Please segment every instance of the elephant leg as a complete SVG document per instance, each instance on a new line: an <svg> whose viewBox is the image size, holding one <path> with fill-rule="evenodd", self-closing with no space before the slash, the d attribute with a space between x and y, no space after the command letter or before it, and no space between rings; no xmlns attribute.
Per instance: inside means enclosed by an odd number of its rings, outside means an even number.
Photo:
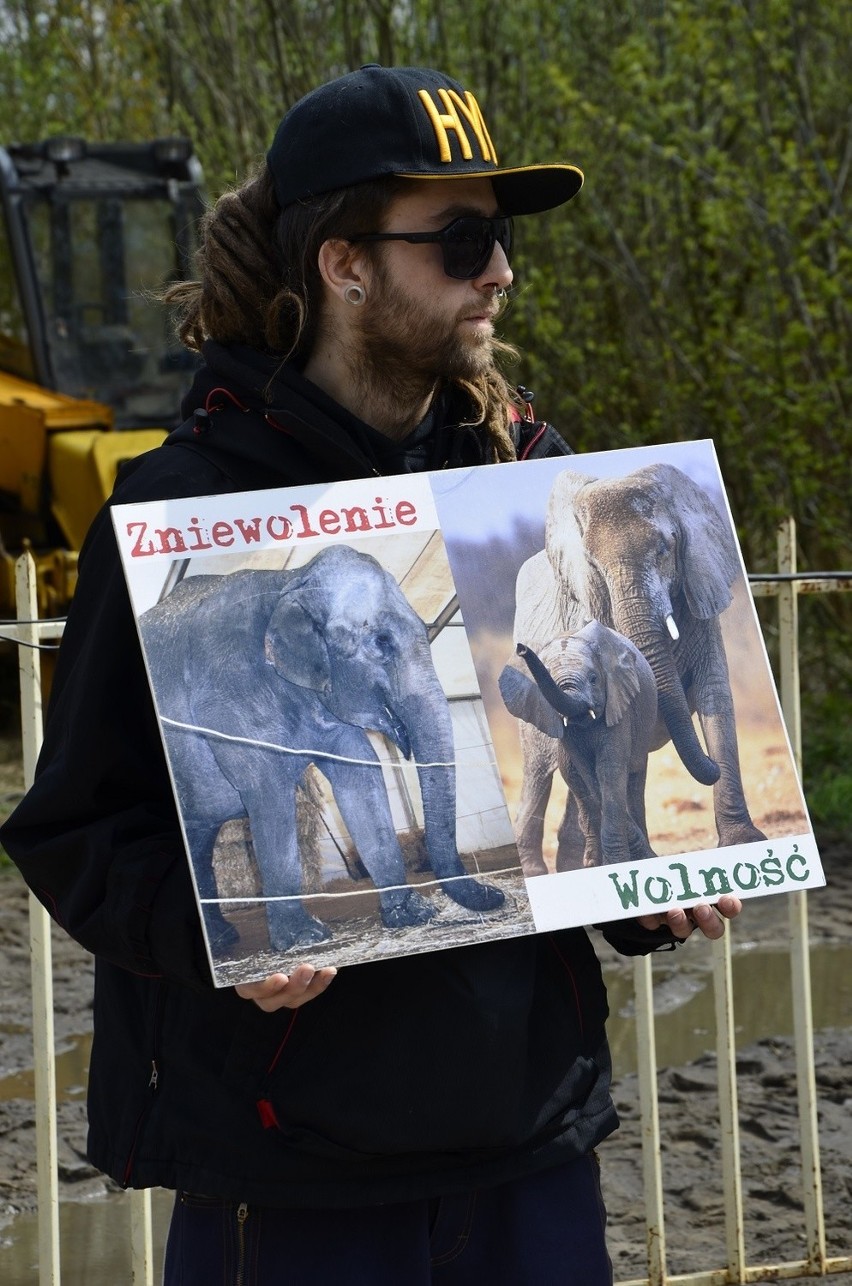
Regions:
<svg viewBox="0 0 852 1286"><path fill-rule="evenodd" d="M220 827L219 821L186 818L185 823L186 833L205 931L211 954L215 958L221 958L240 938L239 932L224 916L218 903L218 892L213 865L213 850Z"/></svg>
<svg viewBox="0 0 852 1286"><path fill-rule="evenodd" d="M321 762L321 770L331 785L338 808L351 838L368 873L379 892L382 921L389 929L425 924L437 913L435 907L415 889L408 887L403 855L394 826L378 759L375 766L351 765L330 760ZM335 750L356 759L373 759L374 753L367 737L353 733L344 750Z"/></svg>
<svg viewBox="0 0 852 1286"><path fill-rule="evenodd" d="M647 829L645 798L647 771L647 761L644 767L628 776L627 795L630 830L629 842L630 848L630 857L634 860L657 856L650 846Z"/></svg>
<svg viewBox="0 0 852 1286"><path fill-rule="evenodd" d="M421 766L418 772L425 820L425 836L430 865L440 882L442 890L456 903L475 912L493 911L504 903L505 895L499 888L478 879L467 871L458 852L456 841L456 803L454 775L449 779L446 769Z"/></svg>
<svg viewBox="0 0 852 1286"><path fill-rule="evenodd" d="M556 872L579 869L587 865L597 865L594 854L590 854L588 840L589 819L586 813L581 819L581 813L575 793L569 789L564 812L557 833Z"/></svg>
<svg viewBox="0 0 852 1286"><path fill-rule="evenodd" d="M520 735L523 758L523 778L515 826L516 842L524 875L528 877L547 874L548 870L543 857L543 837L546 811L550 797L557 756L553 741L528 725L521 724Z"/></svg>
<svg viewBox="0 0 852 1286"><path fill-rule="evenodd" d="M623 721L604 730L608 734L604 739L599 732L593 766L596 788L595 796L600 808L600 837L602 860L606 865L652 855L640 827L631 811L631 775L628 770L631 756L631 746L628 723ZM644 773L640 773L639 790L633 783L633 795L644 794ZM641 801L640 812L644 823L644 800Z"/></svg>
<svg viewBox="0 0 852 1286"><path fill-rule="evenodd" d="M765 836L752 822L744 795L739 759L735 719L732 702L728 699L724 704L730 707L719 713L703 714L699 707L699 717L709 753L720 766L720 777L713 789L714 810L720 847L764 840Z"/></svg>
<svg viewBox="0 0 852 1286"><path fill-rule="evenodd" d="M767 837L752 823L744 795L738 752L736 721L726 656L720 623L715 619L708 622L700 661L695 665L692 696L709 754L719 766L720 774L714 786L714 809L719 847L761 841Z"/></svg>
<svg viewBox="0 0 852 1286"><path fill-rule="evenodd" d="M627 800L627 783L623 775L603 771L600 782L601 814L601 847L604 864L616 863L629 860L630 852L630 836L635 826L629 814Z"/></svg>
<svg viewBox="0 0 852 1286"><path fill-rule="evenodd" d="M259 768L256 761L248 766L246 775L252 777L252 787L242 792L266 905L270 945L274 951L282 952L328 939L331 935L327 927L307 912L301 902L302 880L296 809L295 781L289 776L284 777L271 771L268 763Z"/></svg>
<svg viewBox="0 0 852 1286"><path fill-rule="evenodd" d="M503 905L505 901L505 894L497 887L473 876L467 871L459 858L458 863L459 871L454 874L446 874L441 870L435 872L439 874L441 889L457 904L475 912L484 912L494 910Z"/></svg>
<svg viewBox="0 0 852 1286"><path fill-rule="evenodd" d="M605 859L603 854L601 801L594 757L582 736L573 736L565 744L566 762L563 774L569 787L569 804L563 824L566 848L561 869L574 869L601 865ZM571 816L568 811L573 799L576 812L576 827L570 832Z"/></svg>

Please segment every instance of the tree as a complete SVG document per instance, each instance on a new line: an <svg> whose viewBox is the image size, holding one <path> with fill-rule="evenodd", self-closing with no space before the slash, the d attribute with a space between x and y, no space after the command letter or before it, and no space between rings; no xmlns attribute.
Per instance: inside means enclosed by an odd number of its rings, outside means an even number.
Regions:
<svg viewBox="0 0 852 1286"><path fill-rule="evenodd" d="M525 353L519 379L536 390L539 407L579 451L698 437L714 439L749 569L773 568L776 520L791 512L798 524L801 567L819 570L852 565L848 515L852 458L848 198L852 135L848 74L852 44L852 9L836 0L808 7L800 0L572 0L497 6L487 0L227 0L215 7L197 0L129 0L99 7L90 0L0 0L0 81L7 121L20 138L73 131L99 138L185 131L193 138L213 193L239 177L266 149L283 110L310 88L365 61L440 66L475 88L503 160L569 159L587 171L587 185L568 210L518 223L517 288L503 326ZM840 596L809 611L805 650L814 698L849 677L850 596Z"/></svg>

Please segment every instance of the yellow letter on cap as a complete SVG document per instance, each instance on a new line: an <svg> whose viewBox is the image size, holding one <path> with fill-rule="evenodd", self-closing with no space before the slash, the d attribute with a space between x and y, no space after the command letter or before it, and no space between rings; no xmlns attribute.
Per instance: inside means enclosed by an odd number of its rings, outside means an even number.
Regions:
<svg viewBox="0 0 852 1286"><path fill-rule="evenodd" d="M450 90L450 96L475 132L483 158L486 162L491 161L496 165L498 161L494 146L489 134L480 108L473 94L469 91L465 91L464 101L455 91Z"/></svg>
<svg viewBox="0 0 852 1286"><path fill-rule="evenodd" d="M452 130L456 132L463 160L472 159L472 150L461 122L453 104L444 88L438 90L445 110L444 115L440 112L427 90L421 89L418 94L430 118L438 144L440 161L448 163L452 161L452 152L447 130Z"/></svg>

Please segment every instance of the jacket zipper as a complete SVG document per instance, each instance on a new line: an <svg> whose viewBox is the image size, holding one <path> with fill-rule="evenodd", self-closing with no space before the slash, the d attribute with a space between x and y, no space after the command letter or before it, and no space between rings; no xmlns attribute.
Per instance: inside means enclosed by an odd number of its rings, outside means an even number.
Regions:
<svg viewBox="0 0 852 1286"><path fill-rule="evenodd" d="M244 1280L245 1258L245 1226L249 1212L247 1203L241 1202L236 1211L237 1227L237 1261L235 1286L243 1286Z"/></svg>
<svg viewBox="0 0 852 1286"><path fill-rule="evenodd" d="M162 1007L163 987L159 984L155 1006L152 1039L152 1056L150 1062L150 1071L147 1083L148 1096L144 1106L135 1123L131 1146L123 1174L123 1184L126 1188L129 1185L138 1144L144 1123L151 1109L153 1097L157 1093L159 1078L159 1070L157 1062L159 1024Z"/></svg>
<svg viewBox="0 0 852 1286"><path fill-rule="evenodd" d="M140 1113L135 1123L132 1142L123 1175L123 1186L128 1187L130 1180L138 1142L142 1131L142 1127L152 1106L150 1098ZM147 1086L151 1096L157 1091L159 1072L156 1062L153 1058L151 1064L151 1071Z"/></svg>

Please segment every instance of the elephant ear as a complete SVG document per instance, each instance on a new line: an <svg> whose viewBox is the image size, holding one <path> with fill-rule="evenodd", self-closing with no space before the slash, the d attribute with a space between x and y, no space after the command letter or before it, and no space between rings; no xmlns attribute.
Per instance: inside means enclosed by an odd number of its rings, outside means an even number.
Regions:
<svg viewBox="0 0 852 1286"><path fill-rule="evenodd" d="M548 736L557 739L561 738L564 726L561 716L544 698L534 681L512 664L506 664L499 678L499 688L506 707L515 717L529 723Z"/></svg>
<svg viewBox="0 0 852 1286"><path fill-rule="evenodd" d="M541 550L521 565L516 578L515 595L516 609L512 640L516 643L523 641L534 647L538 646L543 639L549 639L566 631L567 627L560 609L559 589L546 550ZM579 623L571 618L572 626Z"/></svg>
<svg viewBox="0 0 852 1286"><path fill-rule="evenodd" d="M641 655L632 643L623 635L593 620L585 626L575 637L587 639L605 680L605 718L607 726L614 726L627 714L640 691L639 667L642 661Z"/></svg>
<svg viewBox="0 0 852 1286"><path fill-rule="evenodd" d="M587 604L589 600L587 581L587 567L581 526L578 520L576 506L585 487L596 480L586 475L567 469L557 475L550 492L545 531L545 548L557 581L578 603Z"/></svg>
<svg viewBox="0 0 852 1286"><path fill-rule="evenodd" d="M730 528L706 492L687 475L673 466L665 464L662 468L668 474L676 513L679 517L683 553L684 589L690 613L700 619L709 619L722 613L732 601L731 586L741 570Z"/></svg>
<svg viewBox="0 0 852 1286"><path fill-rule="evenodd" d="M264 642L264 651L267 662L272 665L281 677L303 688L310 689L321 695L329 693L331 686L331 671L329 654L322 630L304 604L300 593L285 591L280 597L267 627Z"/></svg>

